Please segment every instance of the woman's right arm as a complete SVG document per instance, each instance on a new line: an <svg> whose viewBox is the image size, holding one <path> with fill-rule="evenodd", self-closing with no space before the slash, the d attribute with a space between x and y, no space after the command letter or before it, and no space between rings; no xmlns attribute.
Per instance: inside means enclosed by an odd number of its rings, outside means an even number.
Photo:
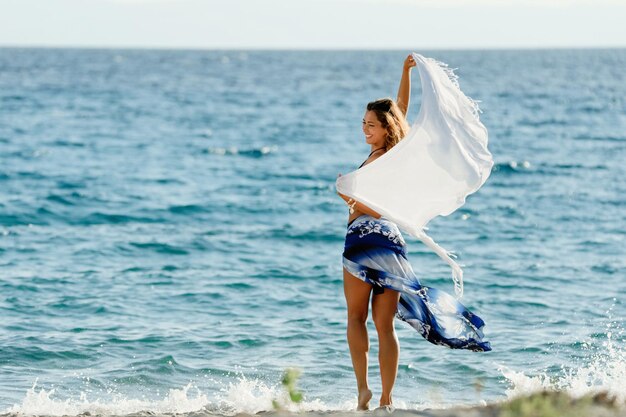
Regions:
<svg viewBox="0 0 626 417"><path fill-rule="evenodd" d="M405 117L407 116L409 106L410 98L411 82L410 78L411 68L417 65L414 60L412 55L410 55L404 60L403 70L402 74L396 102L402 111Z"/></svg>

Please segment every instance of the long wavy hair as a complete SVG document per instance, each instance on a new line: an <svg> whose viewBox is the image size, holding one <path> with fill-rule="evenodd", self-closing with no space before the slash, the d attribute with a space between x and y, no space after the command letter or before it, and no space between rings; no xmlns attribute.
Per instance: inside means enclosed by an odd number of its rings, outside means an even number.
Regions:
<svg viewBox="0 0 626 417"><path fill-rule="evenodd" d="M385 142L385 151L389 151L394 146L405 137L409 130L409 126L402 111L394 100L390 98L382 98L368 103L366 107L368 111L373 111L376 115L377 119L381 122L382 126L387 130L387 136Z"/></svg>

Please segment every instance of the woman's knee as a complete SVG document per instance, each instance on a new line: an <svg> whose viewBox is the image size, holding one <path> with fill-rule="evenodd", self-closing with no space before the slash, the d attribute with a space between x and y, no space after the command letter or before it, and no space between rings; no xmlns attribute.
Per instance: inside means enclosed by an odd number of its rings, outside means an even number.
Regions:
<svg viewBox="0 0 626 417"><path fill-rule="evenodd" d="M365 324L367 320L368 316L368 310L366 309L348 309L348 323L351 324Z"/></svg>
<svg viewBox="0 0 626 417"><path fill-rule="evenodd" d="M395 332L394 321L395 315L390 315L377 313L373 313L373 319L376 329L379 334L387 334Z"/></svg>

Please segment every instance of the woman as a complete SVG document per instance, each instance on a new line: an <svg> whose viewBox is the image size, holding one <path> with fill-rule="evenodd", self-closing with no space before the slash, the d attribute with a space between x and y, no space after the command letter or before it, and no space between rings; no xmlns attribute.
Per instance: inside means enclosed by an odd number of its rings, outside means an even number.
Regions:
<svg viewBox="0 0 626 417"><path fill-rule="evenodd" d="M392 99L382 99L369 103L362 124L366 142L371 148L370 154L361 167L377 159L401 140L408 131L408 124L405 119L409 107L410 87L410 71L416 64L410 54L405 60L396 104ZM368 410L372 393L368 386L367 378L369 339L366 327L366 321L368 316L370 296L373 286L354 276L344 268L343 273L345 298L347 303L348 315L347 337L357 382L358 396L358 410ZM399 346L394 327L394 320L400 295L398 291L376 288L372 301L372 314L379 340L379 361L382 384L382 392L379 403L381 407L392 405L392 391L398 368ZM359 217L380 219L381 215L362 204L339 194L350 207L349 226ZM395 225L388 221L382 220L380 225L402 239L400 233Z"/></svg>
<svg viewBox="0 0 626 417"><path fill-rule="evenodd" d="M358 389L358 410L368 410L372 393L368 385L367 377L369 342L366 326L371 296L372 314L379 340L379 359L382 387L380 406L390 409L392 405L392 392L398 369L399 346L394 327L394 319L396 315L411 325L425 338L432 343L452 348L479 351L491 351L490 343L483 340L482 329L484 322L447 293L421 285L406 257L406 245L397 225L362 203L339 193L349 206L350 213L343 257L344 290L348 314L347 337ZM408 125L405 119L409 104L411 68L417 65L410 54L404 62L403 71L396 104L392 99L382 99L369 103L363 121L363 130L366 142L371 146L371 153L361 166L371 163L393 147L408 133Z"/></svg>

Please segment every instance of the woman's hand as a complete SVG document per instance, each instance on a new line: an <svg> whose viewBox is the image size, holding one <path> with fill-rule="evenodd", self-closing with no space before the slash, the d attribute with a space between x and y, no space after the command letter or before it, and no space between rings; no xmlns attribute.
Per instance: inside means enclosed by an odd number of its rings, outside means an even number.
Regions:
<svg viewBox="0 0 626 417"><path fill-rule="evenodd" d="M409 54L405 60L404 62L403 69L405 71L410 71L411 68L416 66L416 63L412 55L413 54Z"/></svg>
<svg viewBox="0 0 626 417"><path fill-rule="evenodd" d="M337 193L342 199L347 202L348 199L349 198L339 192L338 190ZM337 176L337 179L343 175L340 172Z"/></svg>

